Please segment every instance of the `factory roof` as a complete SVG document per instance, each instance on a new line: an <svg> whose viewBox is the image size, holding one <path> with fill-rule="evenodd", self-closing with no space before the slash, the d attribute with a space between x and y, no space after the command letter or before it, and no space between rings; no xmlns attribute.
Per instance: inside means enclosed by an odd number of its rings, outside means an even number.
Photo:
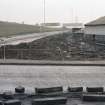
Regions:
<svg viewBox="0 0 105 105"><path fill-rule="evenodd" d="M86 24L84 25L87 26L96 26L105 25L105 16L104 16L102 17L101 17L97 19Z"/></svg>

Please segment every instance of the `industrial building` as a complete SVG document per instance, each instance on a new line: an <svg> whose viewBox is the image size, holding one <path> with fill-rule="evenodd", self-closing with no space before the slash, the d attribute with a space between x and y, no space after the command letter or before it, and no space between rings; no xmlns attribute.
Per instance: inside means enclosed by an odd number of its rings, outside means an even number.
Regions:
<svg viewBox="0 0 105 105"><path fill-rule="evenodd" d="M86 24L85 23L85 27L84 32L86 37L90 37L94 39L94 40L101 41L101 42L105 41L105 16L104 16L102 17L101 17L97 19Z"/></svg>
<svg viewBox="0 0 105 105"><path fill-rule="evenodd" d="M63 26L64 27L68 29L71 29L73 33L74 32L76 32L79 33L77 32L81 33L83 28L84 28L84 25L81 23L64 23Z"/></svg>
<svg viewBox="0 0 105 105"><path fill-rule="evenodd" d="M72 29L73 28L83 28L84 27L82 23L64 23L63 25L64 27Z"/></svg>

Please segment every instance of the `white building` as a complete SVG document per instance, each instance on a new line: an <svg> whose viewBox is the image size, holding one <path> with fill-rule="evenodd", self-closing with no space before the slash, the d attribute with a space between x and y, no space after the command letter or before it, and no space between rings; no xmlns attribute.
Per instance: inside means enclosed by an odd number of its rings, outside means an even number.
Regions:
<svg viewBox="0 0 105 105"><path fill-rule="evenodd" d="M71 29L76 28L78 28L79 29L84 27L85 26L81 23L65 23L64 22L63 27Z"/></svg>
<svg viewBox="0 0 105 105"><path fill-rule="evenodd" d="M71 29L72 32L75 33L83 33L83 31L84 25L81 23L64 23L63 26L64 28Z"/></svg>
<svg viewBox="0 0 105 105"><path fill-rule="evenodd" d="M105 16L100 18L99 18L93 21L86 24L85 25L85 31L84 29L85 34L90 35L105 35Z"/></svg>

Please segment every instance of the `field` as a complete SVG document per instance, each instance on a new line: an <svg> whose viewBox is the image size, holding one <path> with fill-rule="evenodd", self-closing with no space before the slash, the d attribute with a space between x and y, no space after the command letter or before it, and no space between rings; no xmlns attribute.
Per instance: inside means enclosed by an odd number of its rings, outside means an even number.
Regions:
<svg viewBox="0 0 105 105"><path fill-rule="evenodd" d="M28 43L22 43L18 45L11 45L5 46L5 55L6 59L23 59L40 60L104 60L105 58L104 50L105 48L101 46L100 48L97 44L96 46L89 41L89 42L85 42L85 40L83 40L83 35L81 34L75 34L75 35L71 33L66 33L64 34L57 35L53 36L50 36L34 41L27 44ZM4 49L3 45L0 49L0 58L3 59L4 55Z"/></svg>

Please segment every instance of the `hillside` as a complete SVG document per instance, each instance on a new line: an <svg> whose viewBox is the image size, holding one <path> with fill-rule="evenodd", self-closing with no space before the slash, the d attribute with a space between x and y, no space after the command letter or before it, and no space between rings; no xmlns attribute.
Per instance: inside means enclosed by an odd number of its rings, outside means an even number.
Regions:
<svg viewBox="0 0 105 105"><path fill-rule="evenodd" d="M0 37L5 37L13 35L23 34L34 33L40 32L40 28L42 32L45 31L53 31L57 29L53 29L49 28L43 29L43 27L41 28L38 26L32 25L22 24L10 22L6 22L0 21Z"/></svg>
<svg viewBox="0 0 105 105"><path fill-rule="evenodd" d="M48 37L37 40L34 41L27 44L28 43L22 43L18 45L11 45L5 46L5 55L6 59L23 59L40 60L105 60L105 47L103 46L95 45L92 41L92 44L90 40L88 41L84 40L83 34L79 34L65 33L66 34L62 34L53 36L48 36ZM0 58L3 59L4 55L4 49L3 45L0 49Z"/></svg>
<svg viewBox="0 0 105 105"><path fill-rule="evenodd" d="M18 45L13 45L13 46L11 45L5 46L5 53L6 59L26 59L43 60L75 60L80 59L82 58L79 53L81 52L80 43L82 39L81 40L82 36L83 35L77 35L73 36L72 33L64 33L66 34L62 34L53 36L49 36L45 38L40 39L29 43L28 44L26 43L22 43ZM3 58L4 55L3 51L3 47L1 47L0 50L0 58Z"/></svg>

